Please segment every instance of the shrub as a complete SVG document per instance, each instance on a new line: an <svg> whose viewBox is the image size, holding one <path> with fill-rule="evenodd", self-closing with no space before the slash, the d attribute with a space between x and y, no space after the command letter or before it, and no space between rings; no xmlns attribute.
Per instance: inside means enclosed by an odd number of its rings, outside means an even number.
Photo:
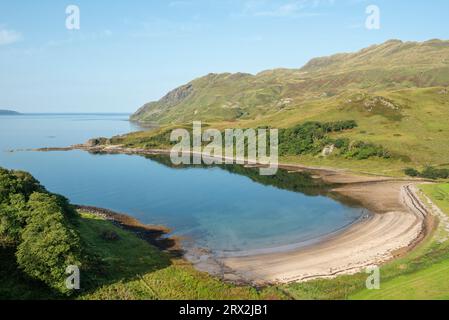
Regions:
<svg viewBox="0 0 449 320"><path fill-rule="evenodd" d="M438 169L429 166L424 169L421 174L421 177L430 179L434 180L441 179L445 179L449 178L449 169Z"/></svg>
<svg viewBox="0 0 449 320"><path fill-rule="evenodd" d="M405 174L412 177L418 177L420 174L421 173L417 170L413 168L406 168L404 171Z"/></svg>
<svg viewBox="0 0 449 320"><path fill-rule="evenodd" d="M340 139L342 138L335 140L334 143L335 147L339 149L346 149L348 148L350 143L349 139Z"/></svg>
<svg viewBox="0 0 449 320"><path fill-rule="evenodd" d="M323 123L317 122L307 122L292 128L280 130L279 137L279 150L282 155L287 155L318 154L323 148L323 147L333 142L326 134L333 132L338 132L351 129L357 126L356 122L352 120L347 121L343 121Z"/></svg>
<svg viewBox="0 0 449 320"><path fill-rule="evenodd" d="M19 267L27 274L33 278L41 281L62 293L68 292L65 285L66 269L69 265L76 265L81 266L80 259L80 239L72 227L71 218L77 215L64 197L51 194L44 189L31 175L22 172L8 171L0 168L0 236L6 244L16 249L16 256Z"/></svg>
<svg viewBox="0 0 449 320"><path fill-rule="evenodd" d="M348 158L351 158L359 160L364 160L373 157L385 158L386 159L391 158L391 154L383 147L379 145L359 141L352 144L347 147L347 150L343 150L344 155Z"/></svg>
<svg viewBox="0 0 449 320"><path fill-rule="evenodd" d="M420 177L433 180L442 179L448 179L449 177L449 169L439 169L429 166L428 165L421 173L417 170L412 168L408 168L404 170L404 173L409 176L414 177Z"/></svg>

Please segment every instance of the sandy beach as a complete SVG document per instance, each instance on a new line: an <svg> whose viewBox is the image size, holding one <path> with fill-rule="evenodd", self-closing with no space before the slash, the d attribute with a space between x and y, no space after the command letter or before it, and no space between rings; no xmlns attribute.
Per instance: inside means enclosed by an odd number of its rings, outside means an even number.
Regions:
<svg viewBox="0 0 449 320"><path fill-rule="evenodd" d="M379 196L379 190L384 188L383 194L387 203L396 198L396 202L392 211L376 214L354 225L345 231L332 237L325 239L319 244L292 251L261 255L233 258L224 258L221 263L236 274L231 276L246 279L258 284L298 282L319 278L331 278L338 275L358 273L368 266L380 265L394 258L411 249L422 240L426 233L426 223L427 211L417 202L414 187L407 184L393 183L375 183L372 188L377 189L377 196ZM376 192L367 184L364 188L364 193ZM378 203L379 208L385 208L385 203ZM347 187L342 192L349 192Z"/></svg>
<svg viewBox="0 0 449 320"><path fill-rule="evenodd" d="M421 242L429 232L433 224L431 215L426 206L420 200L415 185L416 181L377 176L360 175L341 170L307 167L299 165L282 164L278 167L291 171L308 171L324 181L338 185L332 192L355 201L373 213L344 230L321 239L316 243L295 249L267 253L228 257L213 257L205 251L187 252L186 257L200 270L205 271L230 281L250 283L260 285L279 283L301 282L319 278L331 278L345 274L352 274L363 271L367 267L382 264L408 252ZM167 150L154 150L122 148L115 146L89 147L81 145L58 150L67 150L80 149L93 152L137 154L167 154ZM40 151L52 151L47 148Z"/></svg>

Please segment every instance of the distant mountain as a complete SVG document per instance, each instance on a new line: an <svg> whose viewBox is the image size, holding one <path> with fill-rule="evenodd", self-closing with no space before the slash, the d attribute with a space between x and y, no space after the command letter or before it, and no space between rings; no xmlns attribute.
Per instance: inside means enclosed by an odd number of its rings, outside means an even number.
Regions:
<svg viewBox="0 0 449 320"><path fill-rule="evenodd" d="M0 115L20 115L20 113L15 111L9 110L1 110L0 108Z"/></svg>
<svg viewBox="0 0 449 320"><path fill-rule="evenodd" d="M391 40L379 45L374 45L354 53L344 53L313 59L300 69L278 69L265 71L255 75L240 73L211 74L194 80L170 92L159 101L146 104L131 116L131 120L161 124L189 122L193 120L218 121L253 120L282 113L303 112L304 106L316 103L325 103L336 100L369 105L373 103L394 110L394 101L378 97L399 90L414 88L447 87L449 83L449 41L433 40L422 42L403 42L399 40Z"/></svg>

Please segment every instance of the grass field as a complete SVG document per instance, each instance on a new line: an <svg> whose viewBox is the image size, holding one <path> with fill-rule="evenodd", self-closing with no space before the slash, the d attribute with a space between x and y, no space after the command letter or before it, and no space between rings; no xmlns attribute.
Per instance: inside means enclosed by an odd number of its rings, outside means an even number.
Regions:
<svg viewBox="0 0 449 320"><path fill-rule="evenodd" d="M364 290L351 296L350 299L375 300L383 300L396 299L411 300L415 299L422 300L430 300L449 299L449 254L449 245L447 242L441 243L435 239L441 238L441 233L446 233L447 238L447 230L443 230L441 224L435 232L433 238L425 246L436 250L441 253L441 257L433 264L427 267L421 268L413 272L401 275L390 280L383 281L381 285L381 290ZM424 193L447 214L449 214L449 184L434 184L432 185L422 185L421 188ZM420 255L418 251L415 255Z"/></svg>
<svg viewBox="0 0 449 320"><path fill-rule="evenodd" d="M449 281L448 277L449 267L449 260L446 260L441 263L436 264L421 271L416 272L410 275L400 276L381 285L381 290L363 291L351 297L352 299L363 300L427 300L425 299L434 300L440 299L443 300L449 299Z"/></svg>

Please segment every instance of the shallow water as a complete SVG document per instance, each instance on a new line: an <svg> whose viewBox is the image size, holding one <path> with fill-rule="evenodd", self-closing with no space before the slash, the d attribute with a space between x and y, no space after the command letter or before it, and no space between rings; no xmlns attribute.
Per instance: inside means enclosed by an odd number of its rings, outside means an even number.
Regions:
<svg viewBox="0 0 449 320"><path fill-rule="evenodd" d="M257 170L234 166L220 167L172 168L167 160L161 157L153 158L123 155L94 155L81 151L59 152L6 152L12 149L23 149L43 147L60 147L84 142L90 138L102 136L107 137L141 129L127 121L127 115L44 115L0 116L0 167L30 171L49 190L66 196L73 203L101 207L129 214L145 223L165 225L173 229L174 234L185 237L190 243L209 249L213 252L235 252L285 246L317 238L341 229L357 220L365 210L333 199L308 176L280 171L277 176L264 178L259 176Z"/></svg>

